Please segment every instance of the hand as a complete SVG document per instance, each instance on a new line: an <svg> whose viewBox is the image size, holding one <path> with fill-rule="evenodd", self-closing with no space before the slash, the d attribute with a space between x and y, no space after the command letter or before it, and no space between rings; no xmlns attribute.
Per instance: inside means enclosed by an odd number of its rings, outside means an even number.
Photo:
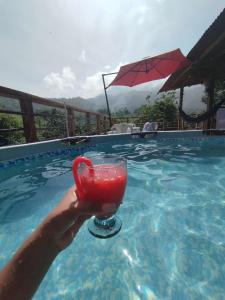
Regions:
<svg viewBox="0 0 225 300"><path fill-rule="evenodd" d="M46 237L49 240L53 242L53 245L58 252L70 245L80 228L85 221L87 219L94 215L102 214L102 208L99 204L89 201L78 201L75 192L75 187L72 187L57 206L48 216L41 225L40 228L41 235Z"/></svg>
<svg viewBox="0 0 225 300"><path fill-rule="evenodd" d="M75 192L75 187L72 187L67 193L58 205L47 217L42 223L28 238L17 251L13 257L0 273L0 299L31 299L58 253L69 245L85 220L91 216L100 213L101 209L100 205L90 201L78 201Z"/></svg>

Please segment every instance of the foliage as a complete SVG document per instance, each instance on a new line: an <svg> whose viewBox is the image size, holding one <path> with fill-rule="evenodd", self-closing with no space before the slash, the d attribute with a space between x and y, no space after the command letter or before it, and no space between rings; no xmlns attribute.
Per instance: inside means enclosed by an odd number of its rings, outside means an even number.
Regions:
<svg viewBox="0 0 225 300"><path fill-rule="evenodd" d="M215 103L216 103L221 100L221 99L225 97L225 79L224 81L220 80L217 80L215 84Z"/></svg>
<svg viewBox="0 0 225 300"><path fill-rule="evenodd" d="M225 80L216 80L215 82L214 97L214 101L216 105L221 99L225 97ZM208 95L209 87L206 83L205 85L205 89L204 94L201 99L203 103L207 105L208 99Z"/></svg>
<svg viewBox="0 0 225 300"><path fill-rule="evenodd" d="M0 113L0 129L16 129L23 128L23 124L21 116L15 115L10 115L2 113ZM6 144L14 144L21 143L25 142L23 131L19 131L11 132L3 131L0 133L0 137L3 142L4 140Z"/></svg>
<svg viewBox="0 0 225 300"><path fill-rule="evenodd" d="M154 121L159 122L172 122L176 121L178 112L177 107L175 103L176 98L175 97L175 92L170 92L164 94L153 103L151 105L150 96L145 98L146 99L148 103L144 105L142 105L139 109L135 111L136 113L137 114L146 116L150 122Z"/></svg>
<svg viewBox="0 0 225 300"><path fill-rule="evenodd" d="M112 113L112 117L116 119L117 122L126 122L135 123L140 126L146 121L169 122L175 121L177 117L177 108L175 104L175 93L167 93L158 98L154 103L153 103L150 95L146 97L146 103L134 112L138 115L134 117L127 107L121 108ZM63 137L66 136L66 127L65 112L59 109L38 110L38 115L35 116L35 125L37 129L38 140L43 140ZM90 118L90 126L87 127L86 120L86 115L83 113L75 112L75 128L76 134L85 134L96 131L96 117ZM0 114L0 129L23 128L22 116L12 115ZM8 143L13 144L25 142L23 131L9 132L7 136ZM107 110L102 110L101 113L107 114ZM100 127L104 127L102 123Z"/></svg>
<svg viewBox="0 0 225 300"><path fill-rule="evenodd" d="M125 108L121 108L119 109L114 111L112 115L114 117L121 117L130 115L131 113L128 109L127 107L123 107Z"/></svg>
<svg viewBox="0 0 225 300"><path fill-rule="evenodd" d="M40 111L41 116L36 116L35 119L35 123L38 130L37 129L38 134L38 138L39 140L43 140L53 138L57 138L64 137L65 135L66 130L65 125L65 117L64 112L62 112L56 109L51 109L53 110L44 111Z"/></svg>

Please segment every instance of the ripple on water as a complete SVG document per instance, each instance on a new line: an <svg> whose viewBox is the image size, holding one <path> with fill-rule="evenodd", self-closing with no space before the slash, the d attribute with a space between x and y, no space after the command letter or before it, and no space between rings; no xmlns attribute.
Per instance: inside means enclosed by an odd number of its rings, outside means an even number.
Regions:
<svg viewBox="0 0 225 300"><path fill-rule="evenodd" d="M93 237L88 233L86 225L81 229L77 238L72 245L58 256L45 278L34 299L111 299L223 299L225 292L225 170L225 145L217 143L217 149L209 142L201 142L195 145L191 142L159 142L155 140L149 141L144 140L142 144L129 143L117 145L96 145L98 153L116 153L128 158L128 183L124 200L118 213L123 222L122 231L116 236L108 240L100 240ZM4 264L23 240L55 205L59 199L73 182L71 167L73 157L64 157L55 160L47 159L39 163L35 162L8 170L1 175L0 192L0 246L1 250L0 267ZM88 155L94 155L96 152L89 152Z"/></svg>

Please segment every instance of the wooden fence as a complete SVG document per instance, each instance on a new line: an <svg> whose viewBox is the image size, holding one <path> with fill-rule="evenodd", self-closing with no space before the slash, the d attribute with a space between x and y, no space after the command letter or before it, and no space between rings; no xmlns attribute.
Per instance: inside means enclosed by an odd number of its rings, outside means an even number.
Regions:
<svg viewBox="0 0 225 300"><path fill-rule="evenodd" d="M34 112L34 105L40 105L47 108L59 109L63 114L65 119L64 126L64 136L73 136L82 132L80 125L76 124L76 120L75 113L79 113L82 117L83 123L82 122L83 133L88 134L98 134L105 133L109 128L109 122L108 117L100 113L88 111L74 106L52 100L47 99L36 96L11 89L4 87L0 87L0 97L8 102L17 100L18 104L19 110L9 109L0 109L0 113L6 115L10 118L10 115L18 115L22 117L22 122L23 126L15 128L0 128L0 135L3 139L9 135L18 132L22 132L25 138L25 142L28 143L35 142L39 140L38 136L38 132L46 130L51 132L55 128L50 128L38 127L37 121L35 121L36 116L37 117L49 118L52 115L45 112ZM58 138L58 136L54 136L51 138Z"/></svg>
<svg viewBox="0 0 225 300"><path fill-rule="evenodd" d="M19 133L23 139L23 142L29 143L42 140L58 138L70 136L81 135L104 134L110 129L108 116L95 112L93 112L60 102L43 98L4 87L0 87L0 99L4 99L8 103L17 101L17 110L14 109L0 108L0 115L5 114L10 120L10 115L18 115L22 117L21 126L6 128L4 126L0 126L0 145L15 143L15 139L9 143L9 141L12 136ZM158 121L159 130L204 129L204 124L190 124L183 122L178 118L174 122ZM142 129L145 122L150 121L148 115L129 115L126 117L113 117L112 120L113 124L125 122L128 123L133 123ZM60 131L55 130L59 125L54 122L49 122L52 115L46 111L46 108L61 111L58 117L60 121ZM43 106L42 110L36 110L36 106ZM44 126L47 123L42 121L48 119L48 127ZM48 133L43 136L43 132ZM16 143L21 143L21 141L16 141Z"/></svg>
<svg viewBox="0 0 225 300"><path fill-rule="evenodd" d="M162 121L157 121L158 125L158 130L166 131L177 130L185 130L200 129L204 129L204 125L203 123L195 124L196 123L191 124L177 118L177 120L170 122L164 120ZM126 123L132 123L134 124L142 129L145 123L151 121L148 115L137 115L135 116L131 115L133 116L111 118L113 119L112 120L113 124L125 122Z"/></svg>

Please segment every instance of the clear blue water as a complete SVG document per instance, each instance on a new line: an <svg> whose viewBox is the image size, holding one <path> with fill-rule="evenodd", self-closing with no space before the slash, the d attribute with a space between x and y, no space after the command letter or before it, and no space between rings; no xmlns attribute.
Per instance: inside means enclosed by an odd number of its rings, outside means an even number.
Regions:
<svg viewBox="0 0 225 300"><path fill-rule="evenodd" d="M128 160L128 170L129 178L124 201L119 210L118 214L123 221L122 231L113 238L106 240L97 239L91 236L84 225L73 244L59 255L48 272L34 299L96 299L100 300L123 299L224 299L225 289L225 141L219 138L208 141L195 142L175 141L162 142L148 141L119 145L108 145L98 146L97 152L115 153L125 156ZM27 236L56 204L73 182L71 170L72 157L65 156L59 158L42 160L0 171L0 179L0 268L4 265Z"/></svg>

